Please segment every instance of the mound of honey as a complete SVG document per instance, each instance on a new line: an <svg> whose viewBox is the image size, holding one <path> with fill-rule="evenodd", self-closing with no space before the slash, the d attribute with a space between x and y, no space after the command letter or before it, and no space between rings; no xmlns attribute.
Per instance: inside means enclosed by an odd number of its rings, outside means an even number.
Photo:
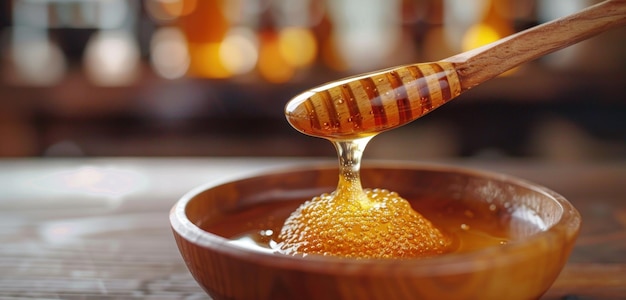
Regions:
<svg viewBox="0 0 626 300"><path fill-rule="evenodd" d="M434 227L432 223L411 208L410 204L396 193L383 189L361 189L360 184L352 185L341 177L338 190L330 194L323 194L304 203L286 220L278 237L278 245L284 254L313 254L360 258L411 258L429 256L444 253L450 248L451 239Z"/></svg>

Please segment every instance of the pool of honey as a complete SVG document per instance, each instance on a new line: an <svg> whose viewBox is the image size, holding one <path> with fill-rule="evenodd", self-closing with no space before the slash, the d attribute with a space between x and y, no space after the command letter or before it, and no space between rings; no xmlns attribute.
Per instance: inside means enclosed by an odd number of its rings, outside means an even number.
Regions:
<svg viewBox="0 0 626 300"><path fill-rule="evenodd" d="M508 234L507 218L501 209L492 204L467 202L443 199L407 199L415 210L432 222L434 226L454 239L450 253L457 253L470 252L484 248L500 246L509 242L511 238ZM301 204L307 199L300 200L267 202L244 208L211 220L205 220L197 225L204 230L228 239L234 243L253 250L272 252L279 251L273 248L277 236L286 218Z"/></svg>

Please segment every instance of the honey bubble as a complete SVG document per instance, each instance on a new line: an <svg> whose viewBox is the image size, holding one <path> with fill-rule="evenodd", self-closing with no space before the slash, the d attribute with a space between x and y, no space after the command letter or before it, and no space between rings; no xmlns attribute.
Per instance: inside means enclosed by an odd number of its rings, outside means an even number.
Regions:
<svg viewBox="0 0 626 300"><path fill-rule="evenodd" d="M300 254L312 254L338 256L354 258L411 258L435 255L447 252L451 244L451 239L439 230L428 220L410 207L409 202L393 192L382 189L355 191L339 189L333 193L322 195L304 203L286 220L277 238L279 248L282 253L293 255Z"/></svg>

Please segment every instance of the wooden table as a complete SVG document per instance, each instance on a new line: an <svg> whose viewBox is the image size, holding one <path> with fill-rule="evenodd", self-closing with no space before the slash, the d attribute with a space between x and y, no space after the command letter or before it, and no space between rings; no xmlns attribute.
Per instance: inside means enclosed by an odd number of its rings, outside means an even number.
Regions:
<svg viewBox="0 0 626 300"><path fill-rule="evenodd" d="M167 158L103 158L99 159L34 159L0 160L0 299L210 299L195 282L187 270L177 250L169 226L168 214L170 208L180 196L197 185L225 176L243 175L270 168L278 168L303 163L301 158ZM447 164L503 172L545 185L565 196L579 209L583 217L583 228L569 262L554 285L542 299L626 299L626 161L598 163L550 163L531 161L508 161L488 162L460 160L442 162Z"/></svg>

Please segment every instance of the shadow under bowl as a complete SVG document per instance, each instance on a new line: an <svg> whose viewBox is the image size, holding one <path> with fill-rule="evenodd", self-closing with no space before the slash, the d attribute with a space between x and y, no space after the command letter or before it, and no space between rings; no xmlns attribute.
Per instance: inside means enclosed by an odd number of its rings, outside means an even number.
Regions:
<svg viewBox="0 0 626 300"><path fill-rule="evenodd" d="M279 225L300 203L322 193L334 191L339 176L336 165L321 165L301 166L219 183L209 183L191 191L181 198L171 210L170 221L178 247L186 264L196 281L213 299L510 299L537 299L550 287L566 263L580 228L581 219L576 209L562 196L544 187L511 176L454 167L401 163L368 164L361 171L363 186L389 189L398 193L415 207L427 199L444 215L451 209L471 211L473 218L485 218L488 226L504 228L509 239L505 245L492 246L468 252L413 259L353 259L311 255L304 257L284 255L243 246L233 241L233 237L261 225L255 223L263 217Z"/></svg>

